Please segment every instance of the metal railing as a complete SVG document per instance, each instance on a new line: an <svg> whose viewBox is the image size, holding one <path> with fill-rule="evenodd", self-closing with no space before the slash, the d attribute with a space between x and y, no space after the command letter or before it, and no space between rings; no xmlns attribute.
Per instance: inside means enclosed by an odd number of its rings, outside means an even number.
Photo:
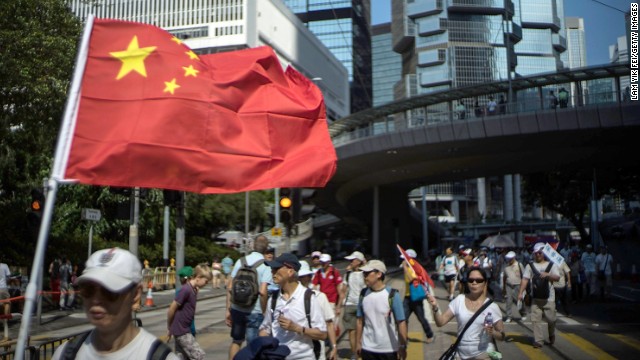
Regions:
<svg viewBox="0 0 640 360"><path fill-rule="evenodd" d="M557 97L556 87L544 89L543 98L532 92L525 93L517 102L497 104L493 111L489 111L488 93L475 107L475 99L465 98L451 104L442 103L414 109L379 118L351 131L346 131L333 138L333 143L336 147L366 138L423 127L438 125L477 121L495 117L507 117L515 114L532 113L547 111L566 111L577 108L591 108L595 109L599 106L618 103L619 92L613 91L608 91L591 93L580 96L569 96L566 102L558 103L555 107L551 106L548 91L553 90ZM456 109L460 101L471 105ZM619 98L624 99L624 94Z"/></svg>

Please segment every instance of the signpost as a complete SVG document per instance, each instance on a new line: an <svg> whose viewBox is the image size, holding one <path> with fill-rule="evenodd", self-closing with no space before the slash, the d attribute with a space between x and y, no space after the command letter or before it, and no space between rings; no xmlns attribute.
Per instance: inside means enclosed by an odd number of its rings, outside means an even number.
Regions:
<svg viewBox="0 0 640 360"><path fill-rule="evenodd" d="M92 248L93 228L95 223L101 219L101 213L99 210L95 209L84 208L81 212L81 217L83 220L87 220L91 222L89 233L88 254L88 259L92 252Z"/></svg>

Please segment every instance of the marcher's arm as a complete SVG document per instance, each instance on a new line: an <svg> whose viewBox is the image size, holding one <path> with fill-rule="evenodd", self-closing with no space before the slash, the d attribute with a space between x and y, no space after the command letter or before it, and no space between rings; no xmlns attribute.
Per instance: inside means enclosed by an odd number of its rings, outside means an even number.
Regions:
<svg viewBox="0 0 640 360"><path fill-rule="evenodd" d="M522 295L526 289L527 285L528 285L529 279L523 277L521 281L520 288L518 292L518 299L519 301L522 297Z"/></svg>
<svg viewBox="0 0 640 360"><path fill-rule="evenodd" d="M406 350L407 352L407 344L408 336L407 325L406 321L402 320L404 321L400 321L396 324L398 325L399 345L398 358L401 359L405 359L407 355Z"/></svg>
<svg viewBox="0 0 640 360"><path fill-rule="evenodd" d="M268 299L268 284L266 283L261 283L259 291L260 302L261 308L262 313L264 314L266 310Z"/></svg>
<svg viewBox="0 0 640 360"><path fill-rule="evenodd" d="M179 307L179 304L174 300L171 304L168 310L167 317L167 329L170 329L171 325L173 322L175 315L175 314Z"/></svg>
<svg viewBox="0 0 640 360"><path fill-rule="evenodd" d="M360 355L360 353L362 345L363 322L363 317L358 317L356 323L356 347L358 355Z"/></svg>

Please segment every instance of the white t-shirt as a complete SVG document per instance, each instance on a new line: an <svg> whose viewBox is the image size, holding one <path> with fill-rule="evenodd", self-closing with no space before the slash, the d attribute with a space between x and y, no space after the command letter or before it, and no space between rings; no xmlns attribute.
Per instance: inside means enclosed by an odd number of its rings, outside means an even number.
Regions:
<svg viewBox="0 0 640 360"><path fill-rule="evenodd" d="M558 269L560 275L560 279L556 282L552 283L554 287L560 289L564 288L567 284L566 283L566 276L571 276L570 274L571 270L567 264L566 262L562 262L562 264Z"/></svg>
<svg viewBox="0 0 640 360"><path fill-rule="evenodd" d="M446 256L443 261L443 267L445 276L446 275L456 275L458 271L458 266L457 268L458 261L457 257L454 255L449 255L451 256Z"/></svg>
<svg viewBox="0 0 640 360"><path fill-rule="evenodd" d="M487 307L474 321L470 327L466 330L460 341L458 348L458 354L461 359L473 358L485 352L495 351L495 348L488 333L484 329L484 320L488 313L491 313L493 320L493 324L502 320L502 314L498 305L494 302ZM457 334L462 331L475 312L468 310L465 304L465 295L458 295L454 300L449 303L449 307L456 319L458 326Z"/></svg>
<svg viewBox="0 0 640 360"><path fill-rule="evenodd" d="M612 273L612 265L613 259L611 255L609 254L598 254L596 257L595 261L596 265L596 270L601 271L603 269L606 275L611 275Z"/></svg>
<svg viewBox="0 0 640 360"><path fill-rule="evenodd" d="M545 271L549 263L548 261L544 261L540 263L536 262L532 263L540 274ZM529 263L525 268L523 273L523 277L530 280L529 286L531 286L531 280L533 277L533 272ZM547 300L550 302L555 302L555 292L552 286L551 282L547 281L549 287L549 296ZM557 265L553 264L549 272L552 275L560 276Z"/></svg>
<svg viewBox="0 0 640 360"><path fill-rule="evenodd" d="M0 263L0 289L7 289L8 280L10 277L11 273L9 268L7 264L3 263Z"/></svg>
<svg viewBox="0 0 640 360"><path fill-rule="evenodd" d="M281 328L277 319L281 314L298 325L309 328L304 306L304 296L306 288L299 283L297 288L289 299L285 300L281 295L277 297L276 307L274 311L271 311L271 303L272 299L270 298L267 304L267 310L264 315L264 319L259 328L260 331L264 330L270 333L274 337L278 339L281 345L286 345L292 351L286 360L311 359L314 357L312 339L292 331L288 331ZM322 331L326 331L326 324L323 313L318 303L317 297L312 296L310 300L310 309L311 327L316 328Z"/></svg>
<svg viewBox="0 0 640 360"><path fill-rule="evenodd" d="M132 341L124 347L114 352L108 353L98 352L91 343L91 340L93 333L87 337L76 355L76 359L91 360L111 360L134 359L146 359L150 348L156 337L148 332L144 329L140 328L140 331ZM66 342L57 348L52 359L56 360L60 359L68 342ZM180 359L173 353L170 353L167 358L169 360L176 360Z"/></svg>
<svg viewBox="0 0 640 360"><path fill-rule="evenodd" d="M334 312L330 304L326 295L318 290L313 290L324 318L326 322L333 321L335 316ZM320 340L321 348L320 356L317 360L326 360L325 349L325 342Z"/></svg>
<svg viewBox="0 0 640 360"><path fill-rule="evenodd" d="M344 277L349 281L345 281L347 286L348 286L346 298L345 305L357 305L359 301L359 297L361 292L366 286L364 280L363 271L352 271Z"/></svg>
<svg viewBox="0 0 640 360"><path fill-rule="evenodd" d="M399 344L398 334L396 330L396 322L404 321L405 317L402 300L398 291L393 298L391 308L389 302L389 294L390 288L386 287L379 291L368 291L365 295L362 301L358 306L357 317L363 317L362 348L368 351L376 353L385 353L398 352Z"/></svg>

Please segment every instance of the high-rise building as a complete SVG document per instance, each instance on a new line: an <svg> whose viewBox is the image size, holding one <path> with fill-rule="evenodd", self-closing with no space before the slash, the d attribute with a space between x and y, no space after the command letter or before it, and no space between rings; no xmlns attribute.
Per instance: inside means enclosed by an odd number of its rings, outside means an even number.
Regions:
<svg viewBox="0 0 640 360"><path fill-rule="evenodd" d="M71 10L83 20L90 14L103 18L119 19L155 25L164 29L183 40L185 44L199 54L214 53L269 45L275 52L283 65L291 65L310 79L323 79L315 83L323 91L327 112L327 119L331 121L347 116L350 110L348 72L338 59L298 18L281 0L219 0L197 1L173 0L114 0L99 2L91 2L83 0L68 0Z"/></svg>
<svg viewBox="0 0 640 360"><path fill-rule="evenodd" d="M391 27L390 23L375 25L372 29L372 63L375 70L372 74L373 106L378 106L394 101L394 94L393 90L395 85L401 80L401 70L402 60L400 55L390 50L392 41L391 31Z"/></svg>
<svg viewBox="0 0 640 360"><path fill-rule="evenodd" d="M348 69L351 92L351 112L356 112L372 107L372 82L371 78L372 72L370 20L370 0L283 0L286 5L305 23L310 31L315 34L344 65Z"/></svg>
<svg viewBox="0 0 640 360"><path fill-rule="evenodd" d="M403 75L406 83L401 87L406 90L398 92L401 98L411 94L411 87L415 81L415 92L420 94L481 83L504 80L512 76L555 71L563 67L559 56L566 48L566 39L564 29L563 0L480 0L476 1L462 0L418 0L412 1L392 0L392 17L393 49L403 56ZM415 73L415 79L406 76Z"/></svg>
<svg viewBox="0 0 640 360"><path fill-rule="evenodd" d="M625 36L618 37L616 43L609 46L609 50L610 60L611 63L627 63L630 61L627 37ZM625 97L629 96L630 78L629 76L625 76L620 78L620 89L616 88L615 83L613 86L614 93L620 91L621 91L621 97L625 100L629 100Z"/></svg>
<svg viewBox="0 0 640 360"><path fill-rule="evenodd" d="M565 20L567 39L567 51L562 53L561 57L565 68L573 69L587 66L586 46L584 22L584 18L572 17L567 17Z"/></svg>

